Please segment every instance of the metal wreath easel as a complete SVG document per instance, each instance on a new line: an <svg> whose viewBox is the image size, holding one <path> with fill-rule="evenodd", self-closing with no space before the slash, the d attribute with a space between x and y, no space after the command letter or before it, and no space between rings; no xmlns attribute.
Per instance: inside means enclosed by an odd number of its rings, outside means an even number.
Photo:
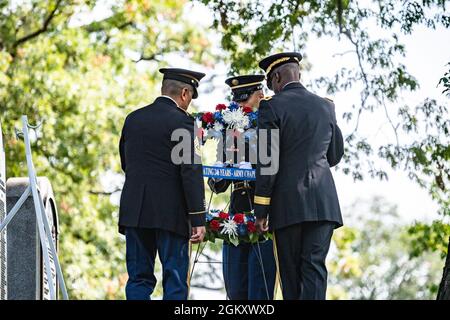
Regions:
<svg viewBox="0 0 450 320"><path fill-rule="evenodd" d="M270 300L270 293L269 295L268 285L265 272L264 263L262 258L262 254L259 241L256 242L257 250L254 245L255 244L251 244L251 247L254 251L257 257L262 272L267 300ZM198 245L191 270L188 270L188 275L189 273L188 279L189 287L194 271L195 267L197 263L215 263L213 262L207 262L199 261L203 251L206 246L207 242L204 242L203 247L201 242ZM210 211L210 207L214 193L211 189L211 195L208 203L207 210L208 214ZM230 191L230 199L225 207L225 211L231 202L231 196L233 192L233 185L231 182ZM247 192L249 203L250 211L254 210L253 209L253 205L252 200L249 193ZM223 261L217 261L217 263L224 264ZM229 255L229 251L227 251L227 255ZM227 299L229 299L228 294L227 295ZM191 252L192 248L188 251ZM192 246L192 244L189 245ZM225 286L226 289L226 283Z"/></svg>
<svg viewBox="0 0 450 320"><path fill-rule="evenodd" d="M29 185L11 210L6 216L4 220L0 225L0 233L5 229L31 194L33 198L34 205L38 230L42 252L44 259L44 265L49 285L50 299L52 300L56 300L56 294L53 282L53 278L51 272L51 268L49 251L47 249L49 246L56 270L56 276L60 285L60 288L64 301L69 299L55 245L53 240L48 218L46 214L42 198L37 183L37 177L33 162L28 129L36 129L41 125L32 126L28 123L28 119L26 115L21 116L24 131L15 133L19 139L22 134L24 139L29 181Z"/></svg>

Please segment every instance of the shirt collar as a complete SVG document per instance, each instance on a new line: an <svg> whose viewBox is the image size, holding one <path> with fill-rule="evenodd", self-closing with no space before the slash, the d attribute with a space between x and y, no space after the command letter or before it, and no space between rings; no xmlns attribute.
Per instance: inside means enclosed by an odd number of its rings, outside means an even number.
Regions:
<svg viewBox="0 0 450 320"><path fill-rule="evenodd" d="M178 108L180 108L176 101L172 98L169 96L165 95L161 95L160 97L169 99L169 100L173 101Z"/></svg>
<svg viewBox="0 0 450 320"><path fill-rule="evenodd" d="M165 95L162 95L157 98L165 98L173 102L177 108L181 110L188 115L190 115L187 111L180 107L174 99L169 96Z"/></svg>
<svg viewBox="0 0 450 320"><path fill-rule="evenodd" d="M298 81L292 81L290 82L289 82L283 86L282 90L284 90L287 86L291 84L296 83L300 84L300 82Z"/></svg>

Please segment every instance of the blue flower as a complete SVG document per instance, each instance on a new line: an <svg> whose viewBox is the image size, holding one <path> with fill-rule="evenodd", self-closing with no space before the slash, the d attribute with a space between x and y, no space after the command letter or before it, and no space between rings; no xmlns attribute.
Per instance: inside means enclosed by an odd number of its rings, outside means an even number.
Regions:
<svg viewBox="0 0 450 320"><path fill-rule="evenodd" d="M214 120L219 122L222 123L223 123L223 117L221 112L220 111L216 111L214 114Z"/></svg>
<svg viewBox="0 0 450 320"><path fill-rule="evenodd" d="M253 214L251 215L246 215L247 221L248 223L248 221L255 222L256 220L255 216Z"/></svg>
<svg viewBox="0 0 450 320"><path fill-rule="evenodd" d="M249 113L249 120L252 122L257 120L258 116L257 110L256 112L253 112Z"/></svg>
<svg viewBox="0 0 450 320"><path fill-rule="evenodd" d="M233 101L234 102L231 102L229 106L229 110L233 111L238 109L239 108L239 104Z"/></svg>
<svg viewBox="0 0 450 320"><path fill-rule="evenodd" d="M206 221L209 222L214 218L211 214L207 213L206 216Z"/></svg>
<svg viewBox="0 0 450 320"><path fill-rule="evenodd" d="M238 227L238 233L240 236L244 236L247 235L247 228L246 224L239 224Z"/></svg>

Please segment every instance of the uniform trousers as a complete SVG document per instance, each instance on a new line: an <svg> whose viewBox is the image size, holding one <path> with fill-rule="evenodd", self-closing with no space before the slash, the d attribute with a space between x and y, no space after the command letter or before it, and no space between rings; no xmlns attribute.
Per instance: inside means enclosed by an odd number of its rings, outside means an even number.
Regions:
<svg viewBox="0 0 450 320"><path fill-rule="evenodd" d="M336 226L335 222L322 221L317 222L306 222L292 225L275 231L275 240L279 265L283 298L286 300L324 300L326 297L327 279L327 270L325 262L329 248L333 232Z"/></svg>
<svg viewBox="0 0 450 320"><path fill-rule="evenodd" d="M163 281L163 300L187 300L188 296L188 286L187 281L189 265L189 239L175 233L169 231L158 229L134 228L126 228L125 232L126 238L126 262L129 278L126 285L126 298L129 300L150 300L150 297L154 290L157 281L154 273L154 269L156 254L158 253L162 265Z"/></svg>

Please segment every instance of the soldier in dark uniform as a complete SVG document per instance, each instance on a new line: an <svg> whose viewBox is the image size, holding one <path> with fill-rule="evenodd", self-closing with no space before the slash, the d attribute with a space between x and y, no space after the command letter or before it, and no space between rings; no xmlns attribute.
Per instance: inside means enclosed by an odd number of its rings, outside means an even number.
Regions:
<svg viewBox="0 0 450 320"><path fill-rule="evenodd" d="M273 163L265 164L258 162L255 198L255 214L257 218L257 229L266 230L268 226L274 231L282 289L284 299L326 299L327 273L325 262L334 229L343 225L338 198L330 167L337 165L343 155L343 140L341 132L336 123L334 103L309 92L300 82L300 74L299 63L302 57L299 53L280 53L263 59L259 65L266 73L268 85L276 94L270 99L261 101L258 122L258 139L264 129L271 130L268 137L275 138L278 129L279 139L269 139L267 148ZM275 163L278 170L266 170Z"/></svg>
<svg viewBox="0 0 450 320"><path fill-rule="evenodd" d="M194 134L194 119L186 111L191 101L198 96L197 87L205 74L182 69L160 69L164 76L160 96L151 104L129 114L125 121L120 142L120 155L122 168L126 175L125 183L122 192L120 204L119 231L126 235L126 256L129 279L126 286L126 299L149 299L156 284L154 273L155 256L158 252L162 264L164 299L184 300L188 297L189 242L198 243L202 241L205 233L205 210L204 187L198 140ZM180 152L186 161L181 162L172 158L172 149L179 143L171 137L175 130L186 133L188 149Z"/></svg>
<svg viewBox="0 0 450 320"><path fill-rule="evenodd" d="M234 300L273 300L276 271L272 240L262 240L257 244L242 243L237 246L230 244L223 243L223 275L228 298ZM229 211L230 215L251 211L253 207L253 201L255 186L255 181L238 181L209 179L208 184L214 193L224 193L233 183ZM242 106L250 107L255 110L264 96L262 92L264 75L249 75L228 78L225 83L230 86L233 96L233 100ZM245 153L239 153L235 141L231 143L225 143L225 145L234 147L232 152L219 149L218 154L223 153L227 163L240 164L241 168L251 169L250 153L254 153L256 158L256 143L251 144L251 139L245 141ZM235 139L235 136L227 136L226 139ZM242 154L244 158L238 159Z"/></svg>

